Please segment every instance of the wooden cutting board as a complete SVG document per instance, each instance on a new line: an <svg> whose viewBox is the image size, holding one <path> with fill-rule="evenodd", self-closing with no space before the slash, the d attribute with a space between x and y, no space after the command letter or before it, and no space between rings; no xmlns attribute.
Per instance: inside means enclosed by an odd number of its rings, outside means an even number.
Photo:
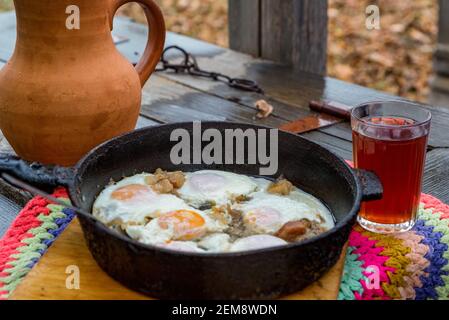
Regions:
<svg viewBox="0 0 449 320"><path fill-rule="evenodd" d="M126 288L111 278L97 266L86 246L78 220L75 219L30 272L13 293L10 299L19 300L28 299L32 300L37 299L72 300L77 299L96 300L100 299L140 300L150 298ZM302 291L284 298L285 299L310 300L332 300L337 298L344 262L344 253L338 263L318 281ZM66 268L74 265L79 267L80 273L80 289L66 289L66 283L67 277Z"/></svg>

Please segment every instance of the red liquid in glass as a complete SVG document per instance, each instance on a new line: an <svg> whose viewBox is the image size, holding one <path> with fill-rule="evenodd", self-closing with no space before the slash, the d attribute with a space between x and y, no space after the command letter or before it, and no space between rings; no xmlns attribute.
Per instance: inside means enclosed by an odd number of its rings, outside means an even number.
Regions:
<svg viewBox="0 0 449 320"><path fill-rule="evenodd" d="M427 142L427 136L407 140L407 135L412 136L411 132L412 128L401 128L401 134L405 139L401 141L368 137L360 133L353 131L354 160L356 167L372 171L378 175L383 185L384 191L383 200L362 203L360 216L369 221L382 224L399 224L409 221L415 217L418 210ZM369 119L371 123L385 124L391 126L385 128L378 128L374 130L385 130L378 135L385 138L384 134L394 126L400 126L415 123L411 119L386 117Z"/></svg>

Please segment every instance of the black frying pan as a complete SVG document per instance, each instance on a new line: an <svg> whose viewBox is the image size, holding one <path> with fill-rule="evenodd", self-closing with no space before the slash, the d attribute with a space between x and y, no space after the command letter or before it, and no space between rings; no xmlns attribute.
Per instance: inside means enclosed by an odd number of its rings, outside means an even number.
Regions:
<svg viewBox="0 0 449 320"><path fill-rule="evenodd" d="M382 188L377 178L371 173L351 169L344 160L322 147L306 139L284 132L279 132L279 168L277 176L283 175L295 185L320 199L329 207L337 222L333 229L313 239L280 247L244 252L206 255L171 251L142 244L108 229L89 214L78 212L85 239L94 258L103 270L124 285L153 297L171 299L212 299L273 298L296 292L315 281L336 263L347 240L362 201L381 198ZM64 185L68 187L72 203L85 212L90 212L95 198L109 182L111 178L116 181L124 177L143 172L152 172L158 169L192 171L207 169L223 170L250 175L259 175L259 165L173 165L169 156L175 142L170 142L170 134L174 129L183 128L192 133L192 123L180 123L141 129L111 140L93 150L73 168L49 167L24 162L16 158L6 157L0 158L0 170L10 173L37 186L47 186ZM222 132L226 129L267 129L252 125L217 122L202 123L202 129L215 128Z"/></svg>

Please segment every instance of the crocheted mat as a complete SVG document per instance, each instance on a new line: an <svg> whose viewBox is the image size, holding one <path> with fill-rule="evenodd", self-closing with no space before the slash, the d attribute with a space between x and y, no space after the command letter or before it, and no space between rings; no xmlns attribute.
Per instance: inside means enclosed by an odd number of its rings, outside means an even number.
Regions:
<svg viewBox="0 0 449 320"><path fill-rule="evenodd" d="M448 263L449 255L448 247L449 243L449 206L431 196L422 194L417 225L410 231L405 233L392 235L379 235L364 230L360 226L356 226L350 236L344 271L340 289L339 299L344 300L362 299L366 300L381 299L414 299L418 300L435 299L449 299L449 267Z"/></svg>
<svg viewBox="0 0 449 320"><path fill-rule="evenodd" d="M16 218L8 230L0 241L0 299L7 299L12 292L38 261L51 245L67 226L76 215L73 211L51 203L41 197L36 197L29 202ZM62 200L69 202L68 196L65 189L59 188L54 192L53 196Z"/></svg>
<svg viewBox="0 0 449 320"><path fill-rule="evenodd" d="M367 299L447 299L449 295L449 268L448 264L449 254L449 207L433 197L422 194L418 223L412 231L397 235L381 235L370 233L356 226L350 236L349 245L339 296L340 300ZM6 299L66 227L75 215L72 211L51 203L40 197L36 197L22 210L0 242L0 299ZM55 190L54 197L69 201L66 191L62 188ZM377 275L378 281L372 276Z"/></svg>

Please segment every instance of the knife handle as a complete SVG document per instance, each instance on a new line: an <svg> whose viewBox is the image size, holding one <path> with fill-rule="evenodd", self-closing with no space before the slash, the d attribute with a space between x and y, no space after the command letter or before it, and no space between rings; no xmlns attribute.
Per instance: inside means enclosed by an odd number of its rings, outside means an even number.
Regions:
<svg viewBox="0 0 449 320"><path fill-rule="evenodd" d="M342 119L349 120L351 119L351 115L352 107L339 102L331 101L310 101L309 105L310 109L317 112L326 114L334 116Z"/></svg>

